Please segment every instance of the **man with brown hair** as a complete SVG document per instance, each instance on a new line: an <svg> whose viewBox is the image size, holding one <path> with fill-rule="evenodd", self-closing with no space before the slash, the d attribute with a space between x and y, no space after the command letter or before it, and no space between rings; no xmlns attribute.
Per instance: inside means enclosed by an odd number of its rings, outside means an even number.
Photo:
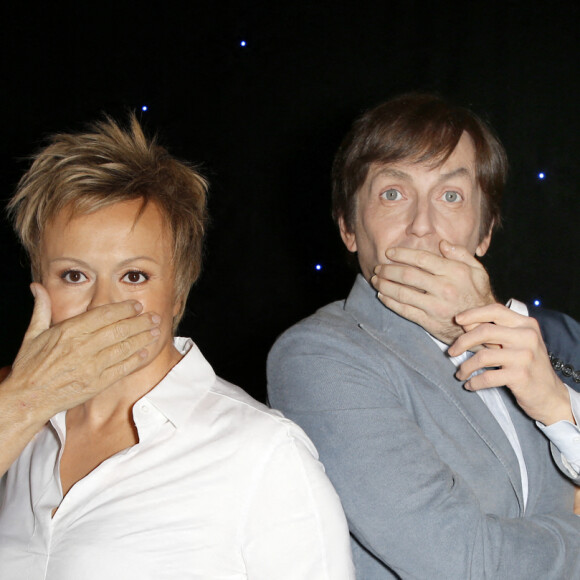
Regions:
<svg viewBox="0 0 580 580"><path fill-rule="evenodd" d="M349 521L357 576L365 580L391 578L580 578L580 521L573 512L575 483L579 481L578 431L574 416L580 405L551 369L536 321L496 305L487 274L477 259L487 252L494 227L500 223L499 208L507 170L506 155L499 141L477 116L431 95L413 94L399 97L370 110L357 120L341 145L333 166L333 214L347 249L357 255L360 272L347 300L330 304L286 332L274 345L268 361L269 402L303 427L317 446L330 478L339 493ZM489 371L472 378L467 368L498 366L510 390L493 388L498 376ZM541 368L543 381L513 379L515 362L525 364L528 377ZM494 344L504 345L497 365L483 365ZM470 360L460 346L482 350ZM479 335L497 338L472 345Z"/></svg>

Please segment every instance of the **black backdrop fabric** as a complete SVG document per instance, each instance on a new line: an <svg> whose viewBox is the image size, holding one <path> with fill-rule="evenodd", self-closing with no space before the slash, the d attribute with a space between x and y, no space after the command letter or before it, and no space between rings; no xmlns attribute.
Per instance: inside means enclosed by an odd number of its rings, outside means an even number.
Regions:
<svg viewBox="0 0 580 580"><path fill-rule="evenodd" d="M155 132L176 156L199 164L211 183L210 204L211 218L202 277L192 291L180 333L192 336L219 374L262 400L265 396L265 357L278 333L325 303L346 296L354 275L330 216L330 167L335 150L353 119L365 109L404 91L432 90L479 113L494 126L509 153L510 179L503 206L504 227L495 237L485 261L499 298L540 299L545 307L563 310L579 319L577 251L580 234L576 224L580 213L578 150L578 3L569 2L456 2L299 0L289 3L248 0L244 2L134 3L13 3L0 9L2 76L0 106L3 119L0 162L3 203L9 198L29 156L49 133L78 129L105 113L121 120L135 109L150 132ZM0 364L7 365L14 358L31 313L28 269L8 223L3 216L0 228L2 259Z"/></svg>

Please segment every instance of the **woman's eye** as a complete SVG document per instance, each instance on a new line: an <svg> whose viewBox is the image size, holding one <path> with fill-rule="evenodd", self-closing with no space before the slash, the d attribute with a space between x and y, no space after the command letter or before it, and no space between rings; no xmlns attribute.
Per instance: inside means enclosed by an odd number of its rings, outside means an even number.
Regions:
<svg viewBox="0 0 580 580"><path fill-rule="evenodd" d="M391 201L393 201L401 199L402 197L401 193L398 190L394 189L388 189L381 194L384 199Z"/></svg>
<svg viewBox="0 0 580 580"><path fill-rule="evenodd" d="M144 282L148 280L149 276L142 272L138 271L130 271L125 274L122 279L124 281L133 284L139 284Z"/></svg>
<svg viewBox="0 0 580 580"><path fill-rule="evenodd" d="M444 195L444 197L445 201L453 203L456 202L461 201L461 197L459 193L455 191L446 191Z"/></svg>
<svg viewBox="0 0 580 580"><path fill-rule="evenodd" d="M73 284L84 282L87 278L82 272L75 270L68 270L61 275L61 278L66 282Z"/></svg>

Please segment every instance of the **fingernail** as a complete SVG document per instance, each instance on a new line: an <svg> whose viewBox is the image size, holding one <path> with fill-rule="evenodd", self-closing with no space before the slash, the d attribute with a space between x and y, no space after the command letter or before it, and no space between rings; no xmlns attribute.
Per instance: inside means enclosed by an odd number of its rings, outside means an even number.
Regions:
<svg viewBox="0 0 580 580"><path fill-rule="evenodd" d="M139 313L143 310L143 307L141 303L137 302L135 302L134 305L135 310Z"/></svg>
<svg viewBox="0 0 580 580"><path fill-rule="evenodd" d="M376 275L373 275L370 280L371 283L374 287L377 277Z"/></svg>
<svg viewBox="0 0 580 580"><path fill-rule="evenodd" d="M156 328L151 329L151 334L154 336L159 336L160 334L160 329L156 327Z"/></svg>
<svg viewBox="0 0 580 580"><path fill-rule="evenodd" d="M471 385L469 381L466 381L464 384L464 388L469 391L472 391Z"/></svg>
<svg viewBox="0 0 580 580"><path fill-rule="evenodd" d="M152 314L151 319L154 324L159 324L161 320L161 318L160 316L156 314Z"/></svg>
<svg viewBox="0 0 580 580"><path fill-rule="evenodd" d="M396 250L392 248L390 248L386 250L386 255L389 257L394 257L396 254Z"/></svg>

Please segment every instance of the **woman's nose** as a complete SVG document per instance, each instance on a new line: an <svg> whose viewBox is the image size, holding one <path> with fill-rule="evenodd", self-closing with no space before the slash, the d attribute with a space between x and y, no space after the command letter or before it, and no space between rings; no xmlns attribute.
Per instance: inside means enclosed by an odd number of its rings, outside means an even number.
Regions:
<svg viewBox="0 0 580 580"><path fill-rule="evenodd" d="M105 304L108 304L120 301L115 285L111 282L106 280L96 280L93 286L93 291L87 310L89 310Z"/></svg>

